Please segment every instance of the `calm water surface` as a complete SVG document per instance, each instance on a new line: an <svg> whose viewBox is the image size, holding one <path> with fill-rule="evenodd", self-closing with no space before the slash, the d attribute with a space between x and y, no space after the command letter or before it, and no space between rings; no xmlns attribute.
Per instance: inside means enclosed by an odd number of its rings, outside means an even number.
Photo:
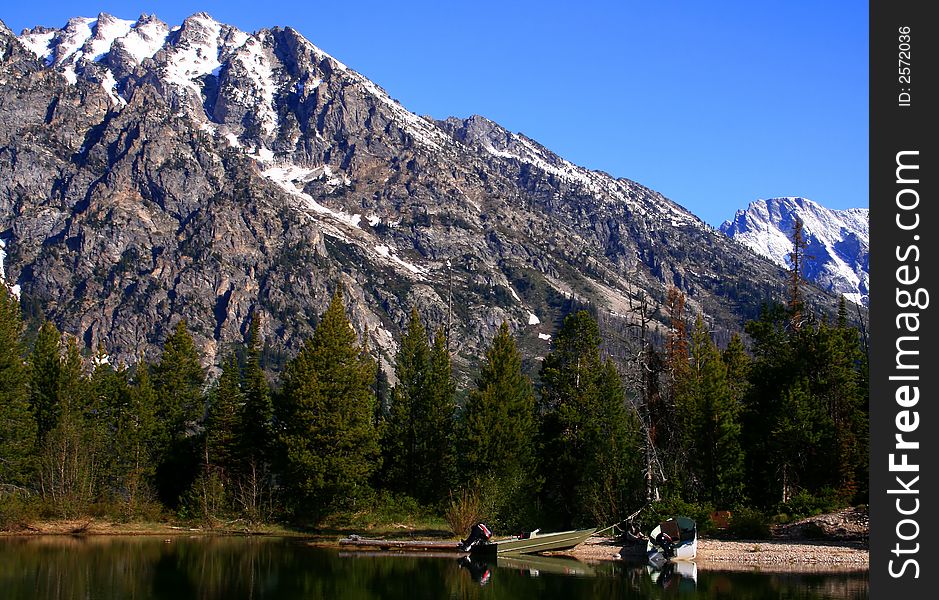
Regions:
<svg viewBox="0 0 939 600"><path fill-rule="evenodd" d="M302 541L265 538L175 538L171 540L149 537L46 537L38 538L0 538L0 598L13 599L224 599L499 599L688 598L868 598L867 573L799 574L738 573L704 570L688 573L649 572L645 566L618 563L591 565L560 559L502 560L497 563L460 561L452 557L420 557L350 554L309 546Z"/></svg>

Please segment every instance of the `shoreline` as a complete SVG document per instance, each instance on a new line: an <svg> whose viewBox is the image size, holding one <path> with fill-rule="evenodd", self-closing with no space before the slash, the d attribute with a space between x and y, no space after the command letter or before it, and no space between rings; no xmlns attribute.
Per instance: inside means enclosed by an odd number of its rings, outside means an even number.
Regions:
<svg viewBox="0 0 939 600"><path fill-rule="evenodd" d="M155 522L116 522L107 520L85 519L43 521L35 522L16 530L0 530L0 538L9 537L100 536L172 536L191 535L214 536L236 535L243 536L313 537L318 536L272 526L262 526L255 529L230 527L210 528Z"/></svg>
<svg viewBox="0 0 939 600"><path fill-rule="evenodd" d="M869 553L867 543L859 541L769 540L725 540L699 538L697 557L694 561L699 569L721 571L774 571L797 572L864 571L869 570ZM271 527L263 527L255 530L230 528L210 529L162 523L116 523L108 521L74 520L35 523L18 531L0 531L0 538L35 538L69 536L148 536L169 538L176 536L259 536L305 538L317 546L339 548L339 540L334 533L306 533ZM573 550L557 553L588 563L599 563L613 561L642 561L644 557L644 546L626 546L612 538L594 536Z"/></svg>
<svg viewBox="0 0 939 600"><path fill-rule="evenodd" d="M699 569L710 570L812 572L835 571L869 571L869 552L866 542L844 541L835 542L817 541L769 540L723 540L699 538L697 556L694 561ZM645 555L610 538L592 538L580 546L564 554L585 562L602 562L614 560L643 560Z"/></svg>

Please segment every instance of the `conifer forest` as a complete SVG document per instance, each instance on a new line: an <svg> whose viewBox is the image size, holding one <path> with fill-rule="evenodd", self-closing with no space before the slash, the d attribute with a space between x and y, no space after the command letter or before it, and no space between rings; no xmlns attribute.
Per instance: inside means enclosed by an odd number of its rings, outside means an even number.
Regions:
<svg viewBox="0 0 939 600"><path fill-rule="evenodd" d="M664 307L671 326L658 342L637 326L626 359L607 356L596 317L589 309L570 311L536 372L528 374L510 327L504 323L479 361L468 389L457 389L445 331L428 331L414 309L395 358L393 385L349 323L340 286L309 340L276 372L268 365L256 318L242 344L229 348L211 382L184 321L179 320L155 361L114 366L103 347L91 356L49 322L26 326L16 297L0 284L0 527L13 528L27 518L74 518L95 514L114 519L182 520L215 525L279 523L306 528L395 504L442 516L463 510L502 529L612 524L642 507L663 503L700 516L717 510L800 513L864 502L867 494L867 365L864 330L850 323L844 301L836 318L813 315L801 303L798 278L794 278L788 305L766 305L759 319L746 323L745 332L719 348L702 318L687 313L683 294L671 289Z"/></svg>

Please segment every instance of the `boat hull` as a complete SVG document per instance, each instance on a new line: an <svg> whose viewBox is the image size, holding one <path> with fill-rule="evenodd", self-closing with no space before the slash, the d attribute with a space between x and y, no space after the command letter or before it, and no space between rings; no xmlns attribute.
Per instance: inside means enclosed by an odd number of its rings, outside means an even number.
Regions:
<svg viewBox="0 0 939 600"><path fill-rule="evenodd" d="M596 532L596 528L533 535L528 538L515 538L482 544L471 549L474 555L530 554L571 549L582 543Z"/></svg>

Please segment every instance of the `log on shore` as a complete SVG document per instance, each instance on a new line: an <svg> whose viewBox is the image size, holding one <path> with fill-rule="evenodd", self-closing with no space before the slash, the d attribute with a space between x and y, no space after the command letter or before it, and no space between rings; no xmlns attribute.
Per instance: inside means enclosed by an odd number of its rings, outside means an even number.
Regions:
<svg viewBox="0 0 939 600"><path fill-rule="evenodd" d="M462 553L458 542L448 541L423 541L368 539L360 538L353 536L339 541L339 545L345 549L355 549L359 548L369 550L379 549L389 551L393 550L412 551L432 551L441 552Z"/></svg>

